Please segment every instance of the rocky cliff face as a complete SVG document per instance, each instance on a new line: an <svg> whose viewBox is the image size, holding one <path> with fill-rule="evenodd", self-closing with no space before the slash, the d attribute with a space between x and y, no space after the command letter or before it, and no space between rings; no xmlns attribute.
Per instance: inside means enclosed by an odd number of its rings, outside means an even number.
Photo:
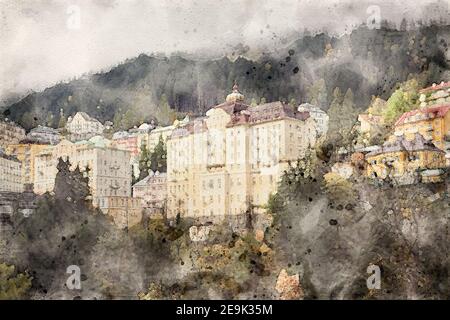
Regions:
<svg viewBox="0 0 450 320"><path fill-rule="evenodd" d="M321 185L320 181L302 188L303 192L293 197L279 215L279 232L274 241L279 248L280 259L290 264L288 270L292 273L299 273L306 298L337 299L363 299L367 298L388 299L444 299L449 297L449 264L448 255L450 243L448 224L450 212L447 180L446 184L436 185L417 185L394 188L388 186L375 188L366 181L352 181L353 187L357 191L354 198L347 201L332 201L326 193L320 193ZM381 271L381 288L369 290L365 284L371 274L366 271L371 264L378 266Z"/></svg>

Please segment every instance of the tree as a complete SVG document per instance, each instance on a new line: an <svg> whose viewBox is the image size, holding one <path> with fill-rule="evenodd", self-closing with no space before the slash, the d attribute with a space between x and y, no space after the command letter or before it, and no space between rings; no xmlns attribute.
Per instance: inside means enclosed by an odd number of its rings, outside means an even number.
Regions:
<svg viewBox="0 0 450 320"><path fill-rule="evenodd" d="M418 89L419 85L417 79L410 79L401 85L400 88L395 91L388 100L386 108L383 114L384 121L389 124L392 124L396 120L404 113L409 111L415 108L418 98Z"/></svg>
<svg viewBox="0 0 450 320"><path fill-rule="evenodd" d="M307 97L310 103L317 106L321 107L325 107L327 104L327 93L325 81L324 79L320 79L316 81L307 89Z"/></svg>
<svg viewBox="0 0 450 320"><path fill-rule="evenodd" d="M158 142L153 151L150 155L150 169L154 171L165 172L166 172L167 168L167 152L165 144L161 134Z"/></svg>
<svg viewBox="0 0 450 320"><path fill-rule="evenodd" d="M0 300L10 300L23 299L31 287L31 283L32 279L27 273L20 273L16 272L15 267L6 265L3 262L0 266Z"/></svg>
<svg viewBox="0 0 450 320"><path fill-rule="evenodd" d="M338 135L345 139L348 138L350 132L356 121L358 112L357 111L354 104L354 96L352 90L349 88L344 96L342 98L342 94L339 88L335 88L333 95L334 97L329 109L328 114L330 118L329 123L329 136Z"/></svg>
<svg viewBox="0 0 450 320"><path fill-rule="evenodd" d="M354 202L357 194L353 187L352 183L337 173L330 172L324 175L325 186L325 190L329 196L332 201L345 204L349 203Z"/></svg>
<svg viewBox="0 0 450 320"><path fill-rule="evenodd" d="M165 124L167 125L173 122L176 118L176 111L172 110L170 106L166 95L164 94L163 94L160 99L157 110L156 115L157 118L159 123Z"/></svg>
<svg viewBox="0 0 450 320"><path fill-rule="evenodd" d="M23 127L28 128L32 128L36 126L36 121L32 113L33 112L28 111L24 113L21 118L21 123Z"/></svg>
<svg viewBox="0 0 450 320"><path fill-rule="evenodd" d="M343 96L341 91L339 87L336 87L333 91L333 99L331 104L328 110L329 120L329 127L328 131L331 135L332 134L336 132L339 131L339 124L338 119L340 112L341 105L343 100Z"/></svg>
<svg viewBox="0 0 450 320"><path fill-rule="evenodd" d="M141 148L139 163L139 180L141 180L147 176L151 167L150 164L151 162L150 157L150 153L146 145L142 145Z"/></svg>
<svg viewBox="0 0 450 320"><path fill-rule="evenodd" d="M296 109L298 105L296 100L297 99L293 98L289 101L289 105L294 109Z"/></svg>
<svg viewBox="0 0 450 320"><path fill-rule="evenodd" d="M66 126L66 122L67 122L65 118L66 117L61 117L58 124L58 128L64 128Z"/></svg>
<svg viewBox="0 0 450 320"><path fill-rule="evenodd" d="M277 193L273 194L274 193L271 193L268 201L267 208L269 212L270 213L275 214L280 212L284 209L284 205L282 197Z"/></svg>

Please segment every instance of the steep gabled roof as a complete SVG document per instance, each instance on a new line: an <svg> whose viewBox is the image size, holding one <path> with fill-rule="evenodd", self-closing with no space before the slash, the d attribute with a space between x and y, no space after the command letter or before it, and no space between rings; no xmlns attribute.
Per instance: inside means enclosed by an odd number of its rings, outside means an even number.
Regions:
<svg viewBox="0 0 450 320"><path fill-rule="evenodd" d="M100 121L90 116L86 113L81 111L78 111L74 116L69 119L68 123L71 123L75 117L76 115L80 115L85 121L92 122L96 122L101 124Z"/></svg>

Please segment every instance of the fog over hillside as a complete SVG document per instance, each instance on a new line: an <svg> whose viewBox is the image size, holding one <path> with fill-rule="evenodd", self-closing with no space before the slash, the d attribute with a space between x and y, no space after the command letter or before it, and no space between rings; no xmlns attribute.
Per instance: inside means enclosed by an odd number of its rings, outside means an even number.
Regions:
<svg viewBox="0 0 450 320"><path fill-rule="evenodd" d="M382 19L399 28L402 20L429 23L433 21L448 22L448 0L396 1L377 0L373 1L304 0L262 1L258 0L182 1L165 2L157 0L106 1L102 0L88 1L25 1L5 0L0 3L2 14L0 22L0 34L2 63L0 67L0 105L9 105L32 90L40 91L57 83L79 77L87 73L105 71L125 60L136 57L143 53L149 55L158 52L168 55L179 52L192 55L197 59L215 59L228 55L243 53L250 58L258 58L264 53L285 54L286 47L301 36L305 30L315 33L325 32L335 36L350 32L362 23L374 23L377 27Z"/></svg>
<svg viewBox="0 0 450 320"><path fill-rule="evenodd" d="M423 86L449 78L448 70L450 26L418 26L410 30L406 21L398 30L389 22L382 22L378 30L361 25L350 33L339 36L333 36L326 33L305 35L275 53L266 53L253 60L235 52L235 56L200 60L191 56L175 54L170 56L141 54L106 71L89 75L49 87L43 91L30 94L21 100L3 108L3 116L15 120L27 129L40 124L57 127L62 110L65 117L72 115L77 111L85 111L103 121L123 122L121 117L126 116L125 126L130 126L154 119L165 124L171 120L160 111L170 108L182 113L201 114L214 105L222 102L231 89L233 82L237 81L248 103L258 103L262 100L269 101L281 100L293 104L312 101L327 110L333 98L332 93L336 87L345 93L349 88L353 93L356 107L361 110L366 108L373 96L388 98L397 85L413 76L419 78Z"/></svg>

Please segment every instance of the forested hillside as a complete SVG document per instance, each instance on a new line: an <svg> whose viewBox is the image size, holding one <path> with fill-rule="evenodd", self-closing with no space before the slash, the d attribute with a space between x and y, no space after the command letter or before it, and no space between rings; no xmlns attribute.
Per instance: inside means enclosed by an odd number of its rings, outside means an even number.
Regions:
<svg viewBox="0 0 450 320"><path fill-rule="evenodd" d="M281 100L295 104L302 102L314 102L327 109L333 99L333 93L337 87L344 93L351 88L356 108L365 110L373 95L388 98L397 84L411 77L418 77L425 85L449 78L447 44L450 37L450 26L424 26L411 30L395 30L386 26L379 29L369 29L365 26L361 26L350 33L337 38L325 34L305 35L285 48L284 55L267 53L257 60L253 61L241 56L232 61L228 58L213 60L196 60L179 56L168 57L141 55L122 63L106 72L94 74L68 82L60 83L41 92L32 93L16 103L2 108L3 116L15 120L27 129L42 123L56 128L60 123L61 109L64 118L78 111L85 111L102 121L113 120L117 128L130 127L140 122L155 119L164 124L170 122L174 116L170 108L183 113L201 114L211 106L223 101L236 79L249 104L253 102Z"/></svg>

